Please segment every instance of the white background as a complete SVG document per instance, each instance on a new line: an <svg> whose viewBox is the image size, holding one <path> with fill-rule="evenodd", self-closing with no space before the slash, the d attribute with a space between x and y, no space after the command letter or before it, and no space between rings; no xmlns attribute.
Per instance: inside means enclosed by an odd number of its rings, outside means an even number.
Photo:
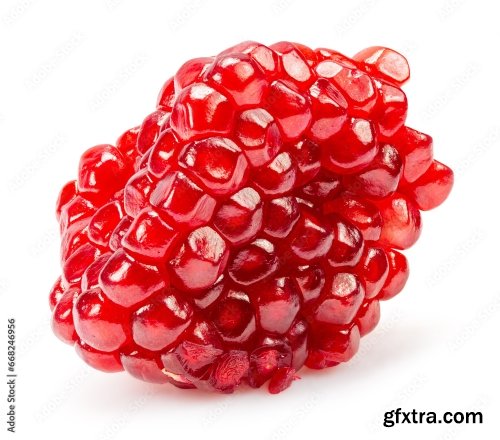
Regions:
<svg viewBox="0 0 500 440"><path fill-rule="evenodd" d="M494 1L448 0L409 2L383 0L327 1L284 0L228 2L194 0L169 2L107 0L78 2L27 0L1 0L0 7L0 153L1 240L0 267L1 340L0 373L6 371L6 317L17 318L18 343L17 438L86 439L184 438L293 439L313 438L422 439L498 439L500 435L499 333L500 329L498 170L500 144L498 18ZM425 213L422 239L407 253L412 272L404 293L383 306L379 328L363 340L359 354L351 363L323 372L302 372L303 378L281 395L271 396L264 390L238 392L228 397L142 383L122 374L108 375L88 368L74 352L54 337L49 326L48 291L59 273L57 225L54 216L54 201L62 184L75 177L78 159L83 150L97 143L113 143L122 131L137 124L154 108L157 92L165 80L188 58L214 54L229 46L250 38L268 44L288 38L314 47L327 46L351 55L370 45L385 45L405 53L412 67L412 79L405 89L410 101L409 125L434 136L436 157L456 170L456 185L448 201L436 211ZM484 425L401 425L390 428L382 427L383 412L399 407L427 411L483 411ZM6 431L6 400L0 397L0 438L15 437ZM7 385L0 385L0 396L7 395Z"/></svg>

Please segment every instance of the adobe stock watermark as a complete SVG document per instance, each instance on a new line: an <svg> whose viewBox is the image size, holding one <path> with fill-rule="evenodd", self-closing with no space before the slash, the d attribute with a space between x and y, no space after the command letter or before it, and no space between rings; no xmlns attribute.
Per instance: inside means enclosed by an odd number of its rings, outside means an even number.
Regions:
<svg viewBox="0 0 500 440"><path fill-rule="evenodd" d="M142 54L136 54L132 59L132 60L125 65L118 71L113 79L106 84L104 86L91 100L89 106L92 111L97 111L104 107L124 86L127 82L131 80L143 66L147 63L148 59L146 55Z"/></svg>
<svg viewBox="0 0 500 440"><path fill-rule="evenodd" d="M271 440L284 440L290 438L291 433L302 423L309 413L310 414L317 407L320 401L320 393L313 392L308 398L301 402L300 407L295 410L276 427L268 438Z"/></svg>
<svg viewBox="0 0 500 440"><path fill-rule="evenodd" d="M40 86L53 72L59 66L81 45L85 38L84 34L80 32L74 32L73 34L57 47L55 51L31 73L25 81L25 85L28 89L32 90Z"/></svg>
<svg viewBox="0 0 500 440"><path fill-rule="evenodd" d="M456 351L460 349L490 321L500 313L500 293L497 293L491 298L489 302L482 307L461 329L459 333L450 340L448 344L448 349L451 351Z"/></svg>
<svg viewBox="0 0 500 440"><path fill-rule="evenodd" d="M18 0L20 1L15 1L11 8L7 12L1 19L1 23L5 26L9 26L12 25L25 15L38 0Z"/></svg>
<svg viewBox="0 0 500 440"><path fill-rule="evenodd" d="M464 67L463 71L448 81L446 88L439 93L424 109L423 116L428 120L435 118L461 91L467 87L474 77L476 77L480 71L480 66L475 63L469 63Z"/></svg>
<svg viewBox="0 0 500 440"><path fill-rule="evenodd" d="M158 392L158 388L151 384L144 393L128 404L123 413L110 422L106 428L98 437L99 440L111 440L117 437L120 432L125 429L125 428L136 415L141 412L150 401Z"/></svg>
<svg viewBox="0 0 500 440"><path fill-rule="evenodd" d="M16 358L16 322L15 318L9 318L7 321L7 366L6 383L8 388L7 395L7 414L6 412L7 420L7 431L11 433L16 433L17 396L16 391L17 381Z"/></svg>
<svg viewBox="0 0 500 440"><path fill-rule="evenodd" d="M296 1L297 0L274 0L269 3L270 11L276 15L280 15L286 12Z"/></svg>
<svg viewBox="0 0 500 440"><path fill-rule="evenodd" d="M487 236L485 231L481 229L477 229L472 231L469 235L459 242L449 255L440 263L435 267L426 282L427 287L431 289L435 287L454 271L464 259L469 258L473 250L479 246L479 245Z"/></svg>
<svg viewBox="0 0 500 440"><path fill-rule="evenodd" d="M17 172L9 181L7 184L7 188L12 192L18 191L24 187L37 173L42 167L54 157L59 150L61 150L66 140L65 136L61 134L56 134L53 138L38 150L35 153L33 158L23 165L22 169Z"/></svg>
<svg viewBox="0 0 500 440"><path fill-rule="evenodd" d="M380 0L364 0L355 5L355 6L350 12L339 20L336 25L332 27L338 37L344 36L346 34L359 24L359 23L364 17L368 15L371 10L378 4Z"/></svg>
<svg viewBox="0 0 500 440"><path fill-rule="evenodd" d="M189 21L194 18L207 1L205 0L189 0L182 3L182 7L169 18L166 23L167 27L171 32L175 33L179 31L186 26Z"/></svg>

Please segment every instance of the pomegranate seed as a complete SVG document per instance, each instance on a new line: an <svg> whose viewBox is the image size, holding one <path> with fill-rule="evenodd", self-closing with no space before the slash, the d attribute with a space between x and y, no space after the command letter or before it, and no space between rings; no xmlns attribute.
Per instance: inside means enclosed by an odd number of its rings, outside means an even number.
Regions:
<svg viewBox="0 0 500 440"><path fill-rule="evenodd" d="M52 328L57 337L68 344L73 344L77 339L73 318L73 306L76 300L81 293L81 291L77 288L70 288L61 295L53 310L52 319Z"/></svg>
<svg viewBox="0 0 500 440"><path fill-rule="evenodd" d="M263 212L261 199L259 193L250 187L245 187L235 194L227 201L220 206L214 217L214 225L224 238L234 245L240 245L253 239L261 229L262 225Z"/></svg>
<svg viewBox="0 0 500 440"><path fill-rule="evenodd" d="M363 68L373 75L379 75L387 80L396 84L401 85L409 79L410 75L409 66L406 58L394 50L378 46L374 46L363 50L356 54L353 58L356 61L362 64Z"/></svg>
<svg viewBox="0 0 500 440"><path fill-rule="evenodd" d="M151 204L158 208L160 214L173 224L182 224L187 228L192 228L200 226L207 223L211 218L216 205L216 200L205 192L184 174L178 171L168 175L160 181L151 194L150 199Z"/></svg>
<svg viewBox="0 0 500 440"><path fill-rule="evenodd" d="M127 338L126 330L124 325L128 320L128 313L126 309L118 307L107 298L99 288L95 288L82 293L74 303L74 315L75 327L82 341L98 351L111 352L118 349L126 342Z"/></svg>
<svg viewBox="0 0 500 440"><path fill-rule="evenodd" d="M206 289L213 285L217 280L226 267L229 255L228 246L221 236L212 228L206 226L195 230L189 234L176 253L171 261L170 266L172 277L172 282L182 290L199 290Z"/></svg>
<svg viewBox="0 0 500 440"><path fill-rule="evenodd" d="M406 249L412 246L416 242L420 235L421 231L421 217L420 212L416 206L406 197L402 194L394 193L393 195L378 202L378 205L383 224L380 236L380 243L384 245L398 249Z"/></svg>
<svg viewBox="0 0 500 440"><path fill-rule="evenodd" d="M116 372L123 371L123 367L121 363L119 352L103 352L96 350L90 346L78 340L75 345L75 349L78 355L90 366L101 371L108 372Z"/></svg>
<svg viewBox="0 0 500 440"><path fill-rule="evenodd" d="M141 307L132 314L132 335L136 344L151 351L160 351L175 344L179 337L190 324L193 311L189 303L182 298L183 297L172 289L158 293L150 299L147 305Z"/></svg>
<svg viewBox="0 0 500 440"><path fill-rule="evenodd" d="M170 121L171 127L182 140L192 140L196 138L204 137L208 134L217 135L225 135L230 133L233 124L234 110L233 104L229 101L227 97L204 83L195 83L184 88L177 97L171 114Z"/></svg>
<svg viewBox="0 0 500 440"><path fill-rule="evenodd" d="M239 190L246 182L248 167L248 162L241 150L234 142L226 138L216 137L212 137L188 144L180 153L179 160L180 166L195 179L210 193L214 195L223 195L232 194Z"/></svg>
<svg viewBox="0 0 500 440"><path fill-rule="evenodd" d="M235 132L238 140L243 147L243 152L252 166L256 167L264 165L268 163L276 157L282 145L282 138L278 127L273 117L265 109L259 108L244 110L237 119Z"/></svg>
<svg viewBox="0 0 500 440"><path fill-rule="evenodd" d="M278 259L275 247L270 241L264 239L258 238L251 243L241 248L234 256L230 262L228 272L230 277L237 283L244 285L249 285L264 279L276 271L278 267Z"/></svg>
<svg viewBox="0 0 500 440"><path fill-rule="evenodd" d="M351 273L337 272L328 278L324 289L314 313L314 319L320 322L324 322L332 324L341 325L349 324L356 315L365 297L365 290L362 285L358 276Z"/></svg>
<svg viewBox="0 0 500 440"><path fill-rule="evenodd" d="M121 249L118 249L110 258L104 266L100 274L99 283L104 293L114 302L124 307L129 307L138 303L144 300L165 287L167 280L165 276L157 266L143 264L135 260Z"/></svg>
<svg viewBox="0 0 500 440"><path fill-rule="evenodd" d="M379 300L387 300L398 294L404 288L409 276L409 270L408 263L404 255L397 251L389 248L386 252L388 263L388 275L382 288L378 295Z"/></svg>
<svg viewBox="0 0 500 440"><path fill-rule="evenodd" d="M207 80L215 87L220 87L226 94L232 98L237 106L256 105L260 103L266 91L268 85L264 75L260 69L254 62L251 57L245 54L233 54L219 55L206 73Z"/></svg>
<svg viewBox="0 0 500 440"><path fill-rule="evenodd" d="M380 306L379 301L375 299L371 301L365 301L360 308L357 315L356 322L360 332L360 336L364 336L369 333L375 328L378 323L380 319Z"/></svg>
<svg viewBox="0 0 500 440"><path fill-rule="evenodd" d="M288 367L284 367L282 368L278 368L269 383L268 389L271 394L277 394L283 391L289 387L293 381L297 378L295 369Z"/></svg>
<svg viewBox="0 0 500 440"><path fill-rule="evenodd" d="M415 203L420 210L428 210L433 209L441 204L448 196L452 188L454 180L454 176L452 170L445 165L437 161L433 161L427 171L416 180L410 184L408 188L401 188Z"/></svg>

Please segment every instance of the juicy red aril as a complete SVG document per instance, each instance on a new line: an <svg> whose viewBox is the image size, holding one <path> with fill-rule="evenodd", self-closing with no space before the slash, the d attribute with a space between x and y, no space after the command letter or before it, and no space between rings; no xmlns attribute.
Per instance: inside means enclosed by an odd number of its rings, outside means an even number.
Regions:
<svg viewBox="0 0 500 440"><path fill-rule="evenodd" d="M173 277L172 282L180 288L188 291L195 290L207 289L215 283L219 276L225 269L229 255L229 251L226 243L218 233L213 229L207 226L195 230L190 233L179 249L174 255L170 263L171 273Z"/></svg>
<svg viewBox="0 0 500 440"><path fill-rule="evenodd" d="M102 201L106 200L115 192L123 187L130 174L130 170L120 151L111 145L98 145L87 150L82 156L80 161L78 177L78 190L93 200Z"/></svg>
<svg viewBox="0 0 500 440"><path fill-rule="evenodd" d="M124 216L121 220L117 225L113 231L110 237L109 242L109 247L111 251L117 251L121 245L121 241L123 237L127 232L132 222L132 218L128 216Z"/></svg>
<svg viewBox="0 0 500 440"><path fill-rule="evenodd" d="M274 81L270 86L265 102L267 111L274 116L286 140L298 140L304 133L310 124L312 120L310 101L308 97L289 87L289 85L281 81Z"/></svg>
<svg viewBox="0 0 500 440"><path fill-rule="evenodd" d="M387 277L389 269L388 259L385 252L382 248L378 247L367 246L358 268L358 273L364 278L365 286L366 298L370 299L376 296L380 291Z"/></svg>
<svg viewBox="0 0 500 440"><path fill-rule="evenodd" d="M294 159L297 165L297 174L296 185L302 185L308 182L316 176L321 171L321 149L319 145L307 139L305 139L298 142L294 143L289 147L292 158Z"/></svg>
<svg viewBox="0 0 500 440"><path fill-rule="evenodd" d="M293 381L298 378L295 374L296 373L295 369L288 367L283 367L277 369L275 373L272 377L269 383L268 389L271 394L277 394L283 391L289 387Z"/></svg>
<svg viewBox="0 0 500 440"><path fill-rule="evenodd" d="M374 46L363 50L354 55L353 59L362 65L365 70L375 76L380 76L390 82L401 85L409 79L410 75L409 65L405 57L399 53L391 49L378 46Z"/></svg>
<svg viewBox="0 0 500 440"><path fill-rule="evenodd" d="M292 350L292 360L291 365L295 370L299 370L304 365L308 352L308 336L309 330L308 325L305 319L298 318L291 326L286 335L286 341L289 343Z"/></svg>
<svg viewBox="0 0 500 440"><path fill-rule="evenodd" d="M317 306L313 314L314 319L320 322L326 322L331 324L342 325L349 324L353 319L362 303L365 296L365 290L359 279L355 274L338 272L328 279Z"/></svg>
<svg viewBox="0 0 500 440"><path fill-rule="evenodd" d="M105 247L108 245L111 235L123 216L123 209L119 202L115 201L103 206L95 213L90 222L89 225L88 235L90 240L97 245Z"/></svg>
<svg viewBox="0 0 500 440"><path fill-rule="evenodd" d="M401 194L396 193L381 201L377 202L382 222L382 227L380 237L380 243L392 248L401 249L406 249L413 245L419 237L421 232L421 217L420 212L411 200Z"/></svg>
<svg viewBox="0 0 500 440"><path fill-rule="evenodd" d="M56 204L56 217L58 221L60 221L60 217L63 207L76 197L77 191L77 181L70 181L65 184L60 191L58 197Z"/></svg>
<svg viewBox="0 0 500 440"><path fill-rule="evenodd" d="M75 349L77 353L87 364L96 369L106 372L116 372L123 371L123 367L121 363L120 356L118 351L112 352L103 352L96 350L90 346L78 340L75 345Z"/></svg>
<svg viewBox="0 0 500 440"><path fill-rule="evenodd" d="M173 224L179 224L183 225L187 228L193 228L207 223L211 218L216 205L216 200L211 196L205 192L182 172L175 172L168 175L160 181L150 196L150 201L152 205L158 208L160 214Z"/></svg>
<svg viewBox="0 0 500 440"><path fill-rule="evenodd" d="M291 347L285 342L275 338L267 336L257 343L258 347L250 354L249 377L249 384L253 387L260 387L267 381L272 378L278 369L290 365L292 354Z"/></svg>
<svg viewBox="0 0 500 440"><path fill-rule="evenodd" d="M331 138L340 131L347 119L347 109L348 103L340 91L324 78L320 78L312 85L309 91L311 98L313 121L310 128L311 137L317 141L325 141Z"/></svg>
<svg viewBox="0 0 500 440"><path fill-rule="evenodd" d="M326 145L323 151L323 165L332 172L345 173L351 173L359 170L367 166L376 156L378 148L375 129L372 123L368 120L360 118L351 118L343 128L342 134ZM346 143L350 148L345 148Z"/></svg>
<svg viewBox="0 0 500 440"><path fill-rule="evenodd" d="M153 181L146 171L147 170L141 170L136 173L127 183L125 187L123 201L124 199L124 207L125 211L128 215L133 217L137 216L147 202L150 194L154 186Z"/></svg>
<svg viewBox="0 0 500 440"><path fill-rule="evenodd" d="M116 147L121 153L126 160L130 163L134 163L138 155L138 152L136 147L138 135L139 135L140 127L135 127L128 130L121 135L116 142Z"/></svg>
<svg viewBox="0 0 500 440"><path fill-rule="evenodd" d="M378 119L378 129L379 135L385 138L389 138L393 135L403 126L406 119L407 109L407 98L403 91L397 87L382 81L376 81L380 101L377 110L379 112Z"/></svg>
<svg viewBox="0 0 500 440"><path fill-rule="evenodd" d="M377 297L382 300L387 300L398 294L404 288L409 276L409 270L408 263L405 256L399 252L393 249L388 249L386 253L388 261L388 273L384 284Z"/></svg>
<svg viewBox="0 0 500 440"><path fill-rule="evenodd" d="M112 254L111 252L107 252L96 259L87 268L83 274L80 283L82 291L86 291L98 287L99 283L99 277L100 273Z"/></svg>
<svg viewBox="0 0 500 440"><path fill-rule="evenodd" d="M360 336L359 328L354 324L347 326L340 326L329 324L324 324L318 323L316 327L312 331L309 353L305 365L313 369L320 369L330 367L349 360L355 355L359 348Z"/></svg>
<svg viewBox="0 0 500 440"><path fill-rule="evenodd" d="M454 180L454 176L452 170L445 165L437 161L433 161L425 173L416 180L407 186L402 187L401 191L405 192L415 203L418 209L426 211L434 208L440 205L448 196L452 188Z"/></svg>
<svg viewBox="0 0 500 440"><path fill-rule="evenodd" d="M125 307L129 307L144 300L164 288L167 284L168 280L157 266L144 264L137 261L127 254L122 249L118 249L107 262L100 273L99 284L106 296L114 302Z"/></svg>
<svg viewBox="0 0 500 440"><path fill-rule="evenodd" d="M77 338L74 325L73 308L74 303L81 293L78 288L70 288L62 293L57 302L53 310L52 319L52 328L57 337L68 344L72 344Z"/></svg>
<svg viewBox="0 0 500 440"><path fill-rule="evenodd" d="M295 183L297 171L295 163L289 153L283 152L276 156L272 162L262 167L255 169L255 175L253 176L253 180L256 186L260 189L263 196L275 196L287 193L292 189Z"/></svg>
<svg viewBox="0 0 500 440"><path fill-rule="evenodd" d="M88 242L77 249L72 254L65 262L63 268L63 280L69 284L74 284L81 280L82 276L86 269L102 253Z"/></svg>
<svg viewBox="0 0 500 440"><path fill-rule="evenodd" d="M111 352L118 349L126 342L127 338L125 324L128 323L128 313L126 309L119 307L108 299L99 288L95 288L82 293L75 302L74 309L74 317L75 327L81 340L96 350L107 352Z"/></svg>
<svg viewBox="0 0 500 440"><path fill-rule="evenodd" d="M224 238L229 241L234 245L239 245L251 240L255 237L262 227L262 220L263 216L262 203L259 193L249 186L242 189L223 204L219 208L214 216L214 225Z"/></svg>
<svg viewBox="0 0 500 440"><path fill-rule="evenodd" d="M318 266L299 266L295 276L295 280L299 288L304 303L318 298L322 291L325 284L325 278L324 271Z"/></svg>
<svg viewBox="0 0 500 440"><path fill-rule="evenodd" d="M65 264L68 258L80 247L89 242L88 235L88 227L84 226L82 230L78 230L77 228L72 228L62 234L61 239L61 263Z"/></svg>
<svg viewBox="0 0 500 440"><path fill-rule="evenodd" d="M215 364L209 381L214 388L222 392L229 393L233 391L247 374L249 365L248 354L242 350L230 350L219 358Z"/></svg>
<svg viewBox="0 0 500 440"><path fill-rule="evenodd" d="M160 218L159 214L151 208L146 208L137 215L122 240L122 245L131 255L143 260L165 260L178 236L178 232L171 226Z"/></svg>
<svg viewBox="0 0 500 440"><path fill-rule="evenodd" d="M63 288L61 277L59 277L54 284L50 292L49 297L49 303L51 311L53 311L53 310L57 304L64 294L65 293L64 286Z"/></svg>
<svg viewBox="0 0 500 440"><path fill-rule="evenodd" d="M314 78L307 59L305 58L303 54L295 44L283 41L270 46L270 48L277 52L281 57L281 67L286 79L290 78L292 81L300 87L306 87Z"/></svg>
<svg viewBox="0 0 500 440"><path fill-rule="evenodd" d="M160 354L136 347L128 347L120 351L120 360L124 369L131 375L136 378L147 382L156 383L165 383L169 382L168 378L162 371L163 367L161 363Z"/></svg>
<svg viewBox="0 0 500 440"><path fill-rule="evenodd" d="M169 78L164 84L158 95L157 102L157 108L162 108L167 110L171 110L175 99L174 82L174 78Z"/></svg>
<svg viewBox="0 0 500 440"><path fill-rule="evenodd" d="M206 77L209 83L213 84L215 88L219 87L232 98L237 106L255 105L260 103L268 85L264 75L259 68L249 56L244 54L230 54L218 56L207 72Z"/></svg>
<svg viewBox="0 0 500 440"><path fill-rule="evenodd" d="M324 201L332 199L341 192L342 189L340 177L327 171L321 171L317 176L301 188L300 195L312 201L317 202Z"/></svg>
<svg viewBox="0 0 500 440"><path fill-rule="evenodd" d="M148 159L148 172L155 178L160 179L164 177L175 165L176 160L175 155L178 144L178 141L175 135L171 129L163 131L152 148L151 152Z"/></svg>
<svg viewBox="0 0 500 440"><path fill-rule="evenodd" d="M228 268L228 272L230 276L235 282L243 285L247 285L255 283L267 277L276 271L278 267L278 259L275 247L272 243L267 240L258 238L248 245L242 247L234 256L230 262Z"/></svg>
<svg viewBox="0 0 500 440"><path fill-rule="evenodd" d="M175 348L162 355L162 362L171 379L174 374L177 381L181 380L185 383L210 373L208 370L214 363L224 352L222 349L222 342L214 325L203 320L192 323L183 335L184 341Z"/></svg>
<svg viewBox="0 0 500 440"><path fill-rule="evenodd" d="M364 240L378 240L380 236L383 223L380 213L376 206L369 202L359 198L349 197L344 196L324 204L324 210L326 214L336 214L356 227L362 233Z"/></svg>
<svg viewBox="0 0 500 440"><path fill-rule="evenodd" d="M246 41L223 51L220 55L236 53L244 53L249 55L259 66L265 73L267 78L273 77L277 72L279 64L279 57L277 53L270 48L262 44L251 41Z"/></svg>
<svg viewBox="0 0 500 440"><path fill-rule="evenodd" d="M360 308L357 315L356 322L361 336L364 336L369 333L375 328L378 323L380 319L380 305L378 300L375 299L370 301L365 301Z"/></svg>
<svg viewBox="0 0 500 440"><path fill-rule="evenodd" d="M357 174L348 175L344 176L343 183L346 188L355 195L370 198L382 198L390 195L397 189L402 171L402 162L397 149L390 145L384 143L380 148L372 163L362 171Z"/></svg>
<svg viewBox="0 0 500 440"><path fill-rule="evenodd" d="M257 167L266 164L276 157L281 147L282 141L280 131L273 117L269 112L261 108L256 108L243 111L237 119L235 132L236 138L243 148L243 151L251 165Z"/></svg>
<svg viewBox="0 0 500 440"><path fill-rule="evenodd" d="M143 154L152 147L158 138L163 128L167 123L170 117L170 113L163 110L157 110L146 117L141 126L136 143L136 147L139 153Z"/></svg>
<svg viewBox="0 0 500 440"><path fill-rule="evenodd" d="M224 341L234 343L244 343L255 333L256 329L255 313L249 297L245 292L237 290L229 290L219 299L213 309L211 316L214 323Z"/></svg>
<svg viewBox="0 0 500 440"><path fill-rule="evenodd" d="M199 58L192 59L186 62L181 66L177 72L174 77L174 86L176 94L178 94L186 87L199 80L203 75L210 67L214 59L211 57L201 57Z"/></svg>
<svg viewBox="0 0 500 440"><path fill-rule="evenodd" d="M97 145L83 152L75 179L63 186L56 202L56 216L60 226L62 273L49 293L53 330L60 339L74 346L79 356L90 366L106 372L122 371L148 382L229 393L245 382L252 387L267 386L270 393L279 393L291 385L304 365L314 369L331 367L350 360L357 351L361 337L372 331L380 320L380 302L399 294L409 277L408 261L400 251L416 242L422 229L420 211L434 208L446 199L453 185L453 171L433 158L432 137L405 126L409 101L400 86L410 77L406 58L391 49L373 46L351 57L327 48L312 49L299 43L281 42L268 46L248 40L212 56L190 59L165 81L155 104L139 125L123 132L114 145Z"/></svg>
<svg viewBox="0 0 500 440"><path fill-rule="evenodd" d="M433 141L430 136L407 127L403 127L394 137L394 146L398 149L403 161L403 179L408 182L413 182L421 176L430 166L433 160Z"/></svg>
<svg viewBox="0 0 500 440"><path fill-rule="evenodd" d="M132 335L136 344L151 351L158 351L173 345L186 328L189 326L193 313L192 306L172 289L160 292L150 299L149 303L141 307L132 314Z"/></svg>
<svg viewBox="0 0 500 440"><path fill-rule="evenodd" d="M298 220L300 215L297 202L294 197L284 197L280 198L275 198L264 203L264 219L263 226L264 232L272 237L281 238L288 236L294 226Z"/></svg>
<svg viewBox="0 0 500 440"><path fill-rule="evenodd" d="M70 230L75 231L78 233L88 226L91 217L96 212L96 207L89 201L81 196L76 196L67 203L61 208L60 220L60 228L62 235Z"/></svg>
<svg viewBox="0 0 500 440"><path fill-rule="evenodd" d="M359 262L364 248L364 240L360 230L351 224L342 220L339 218L334 217L331 221L331 227L334 235L334 239L330 250L327 256L327 262L334 268L346 266L354 266Z"/></svg>
<svg viewBox="0 0 500 440"><path fill-rule="evenodd" d="M170 120L171 127L180 138L184 140L191 140L208 135L224 135L230 133L233 123L234 109L233 105L228 98L213 88L204 83L195 83L182 90L176 99L171 115Z"/></svg>
<svg viewBox="0 0 500 440"><path fill-rule="evenodd" d="M241 188L244 184L246 180L248 167L248 163L240 148L230 139L218 137L213 137L197 141L188 145L180 152L179 159L179 164L189 173L194 176L209 193L216 195L221 195L232 194Z"/></svg>
<svg viewBox="0 0 500 440"><path fill-rule="evenodd" d="M321 63L316 70L319 76L326 78L334 84L347 99L347 101L352 110L358 113L367 114L374 108L377 98L377 94L374 82L370 76L358 69L349 62L346 62L337 56L336 59L332 59Z"/></svg>
<svg viewBox="0 0 500 440"><path fill-rule="evenodd" d="M313 261L326 255L330 249L333 241L333 234L329 231L327 226L321 223L319 219L315 217L312 213L302 210L299 220L295 226L293 232L290 237L290 251L298 261L307 262Z"/></svg>
<svg viewBox="0 0 500 440"><path fill-rule="evenodd" d="M282 277L278 278L274 278L257 287L257 312L258 320L262 329L270 332L282 334L286 332L290 327L300 308L300 296L298 288L294 281L291 277Z"/></svg>

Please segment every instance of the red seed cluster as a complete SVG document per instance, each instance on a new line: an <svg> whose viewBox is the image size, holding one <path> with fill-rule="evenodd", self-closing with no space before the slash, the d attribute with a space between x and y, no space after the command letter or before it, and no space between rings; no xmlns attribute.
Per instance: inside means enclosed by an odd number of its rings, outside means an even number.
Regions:
<svg viewBox="0 0 500 440"><path fill-rule="evenodd" d="M410 77L406 58L392 50L380 47L367 48L351 58L329 49L313 50L300 44L281 42L268 47L255 42L245 42L214 56L187 61L161 90L155 111L146 117L141 126L126 131L114 145L97 145L81 156L77 179L63 186L56 208L62 236L61 252L62 272L50 295L54 331L60 339L75 346L79 355L91 366L109 372L124 370L145 381L231 393L243 381L256 388L269 381L269 392L277 393L289 386L302 366L318 369L348 361L356 353L361 337L375 328L380 316L379 301L391 298L403 288L409 274L406 258L398 251L412 246L421 234L421 210L433 209L447 197L453 182L452 170L433 159L431 137L406 126L407 100L400 86Z"/></svg>

